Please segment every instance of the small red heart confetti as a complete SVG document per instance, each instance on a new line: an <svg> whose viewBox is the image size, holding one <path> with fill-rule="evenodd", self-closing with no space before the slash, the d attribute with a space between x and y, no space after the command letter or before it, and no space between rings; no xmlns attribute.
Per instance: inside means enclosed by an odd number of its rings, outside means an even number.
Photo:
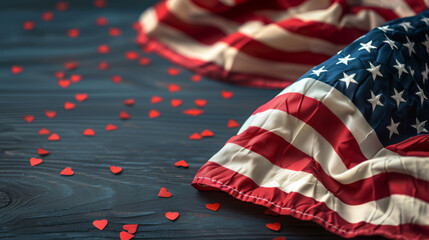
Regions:
<svg viewBox="0 0 429 240"><path fill-rule="evenodd" d="M166 218L172 221L174 221L179 217L179 213L177 212L166 212L165 215Z"/></svg>
<svg viewBox="0 0 429 240"><path fill-rule="evenodd" d="M65 102L64 106L65 110L69 110L74 109L76 105L74 103L70 102Z"/></svg>
<svg viewBox="0 0 429 240"><path fill-rule="evenodd" d="M58 11L66 11L69 7L69 3L64 1L60 1L56 3L55 8Z"/></svg>
<svg viewBox="0 0 429 240"><path fill-rule="evenodd" d="M43 156L50 154L50 152L44 149L40 148L38 148L38 155Z"/></svg>
<svg viewBox="0 0 429 240"><path fill-rule="evenodd" d="M122 76L118 75L112 75L111 77L111 81L116 84L120 83L121 81L122 83Z"/></svg>
<svg viewBox="0 0 429 240"><path fill-rule="evenodd" d="M36 118L32 115L24 115L23 117L26 122L30 123Z"/></svg>
<svg viewBox="0 0 429 240"><path fill-rule="evenodd" d="M136 233L138 226L138 224L126 224L128 225L123 225L123 229L126 231L127 231L132 234Z"/></svg>
<svg viewBox="0 0 429 240"><path fill-rule="evenodd" d="M201 136L204 137L213 137L214 135L215 134L211 131L207 129L206 129L202 131Z"/></svg>
<svg viewBox="0 0 429 240"><path fill-rule="evenodd" d="M204 111L200 109L188 109L181 112L184 114L189 115L196 116L200 115L204 113Z"/></svg>
<svg viewBox="0 0 429 240"><path fill-rule="evenodd" d="M60 136L58 134L54 133L52 134L48 137L49 142L50 141L59 141L60 140Z"/></svg>
<svg viewBox="0 0 429 240"><path fill-rule="evenodd" d="M110 167L110 171L115 174L118 174L122 172L122 168L121 167L111 166Z"/></svg>
<svg viewBox="0 0 429 240"><path fill-rule="evenodd" d="M264 212L265 216L266 215L278 216L279 214L276 213L269 209L266 209Z"/></svg>
<svg viewBox="0 0 429 240"><path fill-rule="evenodd" d="M100 45L97 47L97 52L101 54L104 54L109 53L110 49L108 45L104 44Z"/></svg>
<svg viewBox="0 0 429 240"><path fill-rule="evenodd" d="M75 29L69 29L67 32L67 36L72 37L70 38L75 38L79 36L80 34L80 30L77 28L73 28Z"/></svg>
<svg viewBox="0 0 429 240"><path fill-rule="evenodd" d="M198 133L194 133L188 137L190 138L188 139L194 140L198 140L202 139L201 135Z"/></svg>
<svg viewBox="0 0 429 240"><path fill-rule="evenodd" d="M31 21L24 21L22 25L24 30L29 31L33 30L35 27L35 22Z"/></svg>
<svg viewBox="0 0 429 240"><path fill-rule="evenodd" d="M228 122L227 127L230 128L235 128L239 126L239 124L234 120L233 119L229 119Z"/></svg>
<svg viewBox="0 0 429 240"><path fill-rule="evenodd" d="M107 124L105 128L106 131L114 131L118 129L118 128L116 125L112 124Z"/></svg>
<svg viewBox="0 0 429 240"><path fill-rule="evenodd" d="M159 192L158 195L158 197L167 198L168 198L172 197L172 193L170 192L168 192L167 188L163 187L162 187Z"/></svg>
<svg viewBox="0 0 429 240"><path fill-rule="evenodd" d="M41 19L44 21L52 21L54 17L54 16L53 12L48 11L41 14Z"/></svg>
<svg viewBox="0 0 429 240"><path fill-rule="evenodd" d="M129 114L125 111L121 111L119 115L119 118L122 120L127 120L131 118L131 115Z"/></svg>
<svg viewBox="0 0 429 240"><path fill-rule="evenodd" d="M67 167L63 169L60 173L60 175L66 176L70 176L74 175L74 171L69 167Z"/></svg>
<svg viewBox="0 0 429 240"><path fill-rule="evenodd" d="M56 115L56 111L51 110L53 111L47 110L46 109L45 114L46 116L51 119L55 117Z"/></svg>
<svg viewBox="0 0 429 240"><path fill-rule="evenodd" d="M66 88L70 85L70 81L66 79L62 79L58 80L58 85L63 88Z"/></svg>
<svg viewBox="0 0 429 240"><path fill-rule="evenodd" d="M97 18L96 21L96 25L101 26L107 26L108 24L108 19L102 16L101 16Z"/></svg>
<svg viewBox="0 0 429 240"><path fill-rule="evenodd" d="M102 61L97 65L97 69L100 70L108 70L109 66L108 62L106 61Z"/></svg>
<svg viewBox="0 0 429 240"><path fill-rule="evenodd" d="M159 96L155 96L157 95L151 97L151 104L155 104L163 101L163 98Z"/></svg>
<svg viewBox="0 0 429 240"><path fill-rule="evenodd" d="M55 72L54 74L54 78L55 77L59 79L61 79L65 77L65 75L64 71L58 71L60 72Z"/></svg>
<svg viewBox="0 0 429 240"><path fill-rule="evenodd" d="M41 159L40 159L32 157L30 160L30 162L31 166L35 166L40 164L44 161Z"/></svg>
<svg viewBox="0 0 429 240"><path fill-rule="evenodd" d="M232 91L222 90L221 92L222 96L224 99L228 99L232 97L233 96L233 92Z"/></svg>
<svg viewBox="0 0 429 240"><path fill-rule="evenodd" d="M171 92L176 92L181 90L181 87L178 85L171 83L170 85L169 83L168 90Z"/></svg>
<svg viewBox="0 0 429 240"><path fill-rule="evenodd" d="M121 231L120 234L120 239L123 240L129 240L135 237L134 236L134 235L131 234L125 231Z"/></svg>
<svg viewBox="0 0 429 240"><path fill-rule="evenodd" d="M45 135L50 134L50 130L49 130L45 128L41 128L38 133L40 135Z"/></svg>
<svg viewBox="0 0 429 240"><path fill-rule="evenodd" d="M195 99L195 101L194 101L196 105L200 107L204 107L206 105L207 101L208 100L202 99Z"/></svg>
<svg viewBox="0 0 429 240"><path fill-rule="evenodd" d="M266 224L266 227L271 230L275 231L279 231L281 227L281 224L277 222L273 223L270 223Z"/></svg>
<svg viewBox="0 0 429 240"><path fill-rule="evenodd" d="M95 136L95 131L94 133L93 129L89 128L83 131L83 135L88 136Z"/></svg>
<svg viewBox="0 0 429 240"><path fill-rule="evenodd" d="M214 211L218 211L218 210L220 207L220 203L214 203L210 204L212 203L207 203L206 206L207 209Z"/></svg>
<svg viewBox="0 0 429 240"><path fill-rule="evenodd" d="M171 106L175 108L180 106L181 105L183 101L180 99L172 99L171 102Z"/></svg>
<svg viewBox="0 0 429 240"><path fill-rule="evenodd" d="M168 74L171 76L175 76L179 74L180 74L180 70L176 68L171 67L169 68L168 69Z"/></svg>
<svg viewBox="0 0 429 240"><path fill-rule="evenodd" d="M67 70L74 70L78 68L79 67L79 63L77 62L67 62L65 63L64 64L64 68Z"/></svg>
<svg viewBox="0 0 429 240"><path fill-rule="evenodd" d="M109 28L109 35L113 37L117 37L117 36L121 35L122 32L121 29L113 27Z"/></svg>
<svg viewBox="0 0 429 240"><path fill-rule="evenodd" d="M105 0L94 0L94 7L98 8L102 8L106 7L107 4Z"/></svg>
<svg viewBox="0 0 429 240"><path fill-rule="evenodd" d="M139 54L137 52L133 51L128 51L126 52L125 53L125 57L129 60L135 60L139 58Z"/></svg>
<svg viewBox="0 0 429 240"><path fill-rule="evenodd" d="M185 160L181 160L177 162L174 164L174 165L178 167L188 168L187 167L189 166L187 162Z"/></svg>
<svg viewBox="0 0 429 240"><path fill-rule="evenodd" d="M88 99L88 94L86 93L76 93L75 95L75 99L80 102L82 102Z"/></svg>
<svg viewBox="0 0 429 240"><path fill-rule="evenodd" d="M70 79L72 83L76 83L80 81L81 81L82 77L81 75L77 74L72 74L70 77Z"/></svg>
<svg viewBox="0 0 429 240"><path fill-rule="evenodd" d="M151 62L152 61L148 58L142 58L139 60L139 64L143 66L149 65Z"/></svg>
<svg viewBox="0 0 429 240"><path fill-rule="evenodd" d="M286 240L286 237L282 236L283 237L278 237L271 239L274 240Z"/></svg>
<svg viewBox="0 0 429 240"><path fill-rule="evenodd" d="M149 113L149 117L152 118L156 118L160 116L160 112L156 110L152 109L151 109Z"/></svg>
<svg viewBox="0 0 429 240"><path fill-rule="evenodd" d="M94 227L95 227L101 231L107 226L108 222L106 219L101 219L103 220L97 220L93 221L93 223Z"/></svg>
<svg viewBox="0 0 429 240"><path fill-rule="evenodd" d="M195 75L191 76L191 81L196 82L200 82L201 80L201 76L199 75Z"/></svg>
<svg viewBox="0 0 429 240"><path fill-rule="evenodd" d="M11 67L11 70L12 74L18 74L22 72L23 71L23 67L22 66L14 65Z"/></svg>
<svg viewBox="0 0 429 240"><path fill-rule="evenodd" d="M127 99L123 100L123 104L127 106L133 106L135 102L135 99L133 98L129 99Z"/></svg>

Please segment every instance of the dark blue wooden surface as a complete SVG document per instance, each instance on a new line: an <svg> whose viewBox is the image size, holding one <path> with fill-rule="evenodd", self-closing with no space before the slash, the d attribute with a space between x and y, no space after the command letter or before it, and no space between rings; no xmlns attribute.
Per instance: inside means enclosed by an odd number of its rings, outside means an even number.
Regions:
<svg viewBox="0 0 429 240"><path fill-rule="evenodd" d="M107 8L95 9L90 1L76 0L70 1L70 8L64 12L54 11L55 17L50 23L39 20L42 12L54 9L55 1L3 1L0 6L0 239L118 239L123 224L140 224L134 239L270 239L284 235L288 239L341 239L313 223L297 220L288 216L266 216L262 207L240 202L221 192L198 192L189 185L196 172L238 130L225 127L229 118L242 123L253 110L277 94L278 90L253 89L229 85L207 79L197 83L189 80L192 73L182 69L181 75L171 77L166 73L171 64L155 55L140 54L151 58L152 64L145 67L124 58L124 52L129 50L140 51L134 43L135 34L131 26L144 9L156 2L147 0L109 1ZM62 70L65 61L79 61L80 67L73 72L83 75L82 81L65 89L60 88L52 73ZM111 26L121 28L123 32L120 37L113 38L108 35L107 27L96 26L94 22L98 16L108 17ZM195 107L193 101L198 98L208 99L202 116L183 116L182 110ZM64 111L64 101L74 101L74 93L87 92L90 98L70 111ZM52 152L40 166L30 167L29 158L37 156L37 148L44 148ZM62 136L60 142L49 142L37 133L43 126ZM216 137L195 141L189 140L188 135L210 128ZM91 221L108 218L109 224L102 232L94 228ZM157 197L160 187L167 187L173 194L173 198L163 199ZM271 232L264 225L271 222L281 222L283 227L280 232ZM28 19L36 22L36 29L29 32L23 30L21 24ZM164 217L166 211L178 211L181 215L177 221L171 222ZM217 201L222 205L218 213L207 210L204 204ZM110 45L111 51L108 55L97 54L96 49L102 43ZM69 28L79 28L81 32L78 38L68 38L65 33ZM117 116L122 109L132 114L132 120L120 121ZM106 71L97 71L97 63L103 60L109 61L110 69ZM66 167L72 167L76 175L69 177L60 176L59 172ZM183 90L172 94L166 90L169 83L179 84ZM176 168L173 164L182 158L190 164L189 169ZM24 73L12 75L9 68L13 65L23 65ZM173 109L168 102L173 98L183 99L183 106ZM123 167L122 175L113 175L109 170L110 164ZM109 80L112 74L121 74L124 80L116 86ZM108 122L118 125L120 130L108 133L103 129ZM234 91L234 97L228 100L221 99L220 90ZM151 120L147 113L153 108L161 111L161 117ZM132 107L122 106L122 99L135 98L137 103ZM84 137L81 132L87 128L95 129L96 137ZM152 95L162 96L164 101L155 105L149 104ZM52 120L43 115L45 110L57 110L57 116ZM25 123L22 117L27 114L35 115L34 123Z"/></svg>

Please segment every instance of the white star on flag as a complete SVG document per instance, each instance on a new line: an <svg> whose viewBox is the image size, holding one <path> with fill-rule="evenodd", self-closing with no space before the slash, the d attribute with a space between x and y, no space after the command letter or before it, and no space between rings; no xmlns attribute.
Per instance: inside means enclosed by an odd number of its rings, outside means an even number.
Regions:
<svg viewBox="0 0 429 240"><path fill-rule="evenodd" d="M428 120L426 120L422 122L419 121L417 117L416 119L416 123L413 125L410 126L414 128L417 130L417 134L420 134L422 132L428 132L426 128L425 130L425 125L427 121Z"/></svg>
<svg viewBox="0 0 429 240"><path fill-rule="evenodd" d="M425 41L421 42L423 46L424 45L426 48L426 52L429 53L429 39L428 35L425 35L426 39Z"/></svg>
<svg viewBox="0 0 429 240"><path fill-rule="evenodd" d="M393 134L395 134L399 135L399 133L397 129L398 125L399 127L400 122L396 123L393 120L393 118L391 118L391 123L390 125L386 127L389 131L389 138L391 138Z"/></svg>
<svg viewBox="0 0 429 240"><path fill-rule="evenodd" d="M386 40L382 42L389 44L389 45L393 51L394 48L398 49L398 47L396 46L394 41L390 39L386 36L385 35Z"/></svg>
<svg viewBox="0 0 429 240"><path fill-rule="evenodd" d="M367 52L371 52L371 49L376 49L376 47L372 45L372 40L366 43L360 43L361 47L357 50L364 50L362 49L369 51Z"/></svg>
<svg viewBox="0 0 429 240"><path fill-rule="evenodd" d="M398 25L402 27L403 27L405 31L408 31L410 27L411 28L415 28L411 26L410 22L403 22L399 24Z"/></svg>
<svg viewBox="0 0 429 240"><path fill-rule="evenodd" d="M322 66L322 67L316 70L312 70L312 74L318 75L316 76L319 77L320 73L325 72L326 72L328 71L323 68L326 66Z"/></svg>
<svg viewBox="0 0 429 240"><path fill-rule="evenodd" d="M381 26L377 28L379 29L385 33L388 31L392 31L392 29L390 29L388 25L384 26Z"/></svg>
<svg viewBox="0 0 429 240"><path fill-rule="evenodd" d="M423 84L425 84L425 82L428 78L429 70L426 62L425 64L425 71L423 71L421 72L423 79Z"/></svg>
<svg viewBox="0 0 429 240"><path fill-rule="evenodd" d="M354 73L350 75L347 75L344 71L343 74L344 77L340 79L339 80L346 83L346 88L348 88L351 82L357 84L358 82L354 79L354 75L355 77L356 73Z"/></svg>
<svg viewBox="0 0 429 240"><path fill-rule="evenodd" d="M429 18L425 17L424 17L420 20L424 22L429 26Z"/></svg>
<svg viewBox="0 0 429 240"><path fill-rule="evenodd" d="M406 37L407 41L407 43L403 44L404 46L408 48L409 54L410 57L412 53L415 53L414 47L415 43L411 42L410 41L408 37Z"/></svg>
<svg viewBox="0 0 429 240"><path fill-rule="evenodd" d="M398 77L400 78L403 72L408 73L408 72L405 68L405 64L401 64L397 59L395 59L396 63L397 64L392 66L398 70Z"/></svg>
<svg viewBox="0 0 429 240"><path fill-rule="evenodd" d="M395 94L390 97L392 98L396 101L397 107L398 109L400 104L402 102L406 102L405 99L402 98L402 96L404 92L404 90L398 93L398 92L394 87L394 92Z"/></svg>
<svg viewBox="0 0 429 240"><path fill-rule="evenodd" d="M383 77L383 76L380 71L381 64L377 66L375 66L370 62L369 61L370 67L371 68L365 69L370 72L371 72L373 80L375 81L376 77L378 76Z"/></svg>
<svg viewBox="0 0 429 240"><path fill-rule="evenodd" d="M343 58L339 58L339 61L335 64L345 63L343 64L348 65L348 61L354 60L356 58L351 58L350 55L351 54L347 55L347 56Z"/></svg>
<svg viewBox="0 0 429 240"><path fill-rule="evenodd" d="M382 96L381 92L380 94L376 96L373 92L374 91L370 90L371 94L371 98L367 99L367 101L371 103L372 107L372 111L374 111L378 104L379 107L380 106L385 106L380 102L381 94Z"/></svg>
<svg viewBox="0 0 429 240"><path fill-rule="evenodd" d="M427 98L424 93L423 90L424 89L419 88L421 87L417 85L417 86L419 90L419 91L415 93L416 95L420 97L421 103L422 105L424 101L426 98L427 100Z"/></svg>

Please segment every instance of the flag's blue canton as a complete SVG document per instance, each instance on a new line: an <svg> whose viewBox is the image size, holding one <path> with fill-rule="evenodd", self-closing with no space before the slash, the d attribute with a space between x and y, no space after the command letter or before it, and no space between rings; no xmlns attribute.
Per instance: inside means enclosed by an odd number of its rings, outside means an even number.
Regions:
<svg viewBox="0 0 429 240"><path fill-rule="evenodd" d="M410 137L420 134L427 134L429 130L429 51L429 10L414 17L405 18L392 21L374 29L362 37L356 40L350 45L333 57L304 74L301 79L308 77L317 79L334 87L348 97L358 108L366 119L376 132L380 140L384 146L400 142Z"/></svg>

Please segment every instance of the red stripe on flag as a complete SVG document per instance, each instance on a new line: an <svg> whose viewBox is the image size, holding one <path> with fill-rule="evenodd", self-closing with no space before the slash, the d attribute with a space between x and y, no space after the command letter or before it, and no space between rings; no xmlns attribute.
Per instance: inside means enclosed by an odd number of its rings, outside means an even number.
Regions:
<svg viewBox="0 0 429 240"><path fill-rule="evenodd" d="M420 135L414 136L403 141L399 143L390 145L386 147L385 148L397 153L400 155L405 156L412 156L429 157L429 134L422 134L424 135Z"/></svg>

